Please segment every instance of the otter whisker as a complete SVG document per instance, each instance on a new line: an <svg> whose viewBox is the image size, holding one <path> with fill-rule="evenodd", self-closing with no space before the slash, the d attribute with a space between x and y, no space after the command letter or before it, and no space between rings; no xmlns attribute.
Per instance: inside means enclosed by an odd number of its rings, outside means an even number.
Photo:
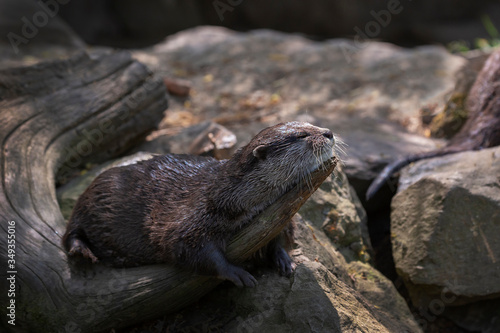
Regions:
<svg viewBox="0 0 500 333"><path fill-rule="evenodd" d="M316 143L314 144L313 145L313 153L316 159L318 166L323 167L323 161L322 157L323 153L324 144L320 143Z"/></svg>
<svg viewBox="0 0 500 333"><path fill-rule="evenodd" d="M347 156L345 149L345 148L349 146L339 137L335 136L335 141L334 150L336 154L336 155L340 155Z"/></svg>
<svg viewBox="0 0 500 333"><path fill-rule="evenodd" d="M313 191L314 187L312 181L312 177L310 173L306 173L304 176L306 182L309 190L312 191Z"/></svg>

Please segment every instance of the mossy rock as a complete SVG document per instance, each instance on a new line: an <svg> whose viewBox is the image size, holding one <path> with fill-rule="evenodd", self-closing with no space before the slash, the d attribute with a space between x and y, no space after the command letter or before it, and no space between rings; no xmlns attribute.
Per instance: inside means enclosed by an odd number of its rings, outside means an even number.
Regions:
<svg viewBox="0 0 500 333"><path fill-rule="evenodd" d="M468 117L468 111L465 106L467 95L463 93L454 93L447 103L443 111L434 117L429 126L430 132L433 137L450 139L452 137L461 129Z"/></svg>

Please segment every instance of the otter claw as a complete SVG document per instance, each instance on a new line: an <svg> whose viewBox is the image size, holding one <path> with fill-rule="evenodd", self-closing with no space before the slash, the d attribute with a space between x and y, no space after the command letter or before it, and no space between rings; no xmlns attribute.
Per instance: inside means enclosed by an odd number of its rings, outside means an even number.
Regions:
<svg viewBox="0 0 500 333"><path fill-rule="evenodd" d="M291 259L283 248L280 248L276 251L275 256L275 264L279 271L279 274L283 276L290 277L291 274L295 268L295 265Z"/></svg>
<svg viewBox="0 0 500 333"><path fill-rule="evenodd" d="M282 275L288 277L290 276L293 270L292 266L292 262L281 259L280 258L276 264L279 270L280 275Z"/></svg>

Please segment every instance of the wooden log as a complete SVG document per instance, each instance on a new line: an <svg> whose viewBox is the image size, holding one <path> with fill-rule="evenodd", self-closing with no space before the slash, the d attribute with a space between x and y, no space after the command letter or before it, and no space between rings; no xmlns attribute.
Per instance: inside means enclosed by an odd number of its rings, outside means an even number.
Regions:
<svg viewBox="0 0 500 333"><path fill-rule="evenodd" d="M127 326L177 310L199 298L220 283L218 279L194 275L189 272L165 265L155 265L132 268L117 269L99 265L77 265L68 259L61 245L61 239L66 224L57 204L55 190L56 179L63 179L81 165L90 161L100 161L125 151L138 137L142 137L159 122L167 105L165 89L162 81L154 76L141 64L132 60L128 54L120 52L101 56L95 59L83 53L67 60L40 64L32 67L0 71L0 172L2 176L0 191L0 214L2 234L0 238L0 257L2 264L0 287L3 293L11 287L9 277L14 276L14 296L2 297L0 306L5 310L14 300L15 310L15 327L9 323L12 317L2 315L2 324L9 330L20 332L97 332ZM228 258L234 262L241 262L278 234L303 203L335 168L336 160L330 160L312 176L312 185L299 184L256 217L251 225L241 230L229 245ZM15 234L15 256L8 252L9 234Z"/></svg>

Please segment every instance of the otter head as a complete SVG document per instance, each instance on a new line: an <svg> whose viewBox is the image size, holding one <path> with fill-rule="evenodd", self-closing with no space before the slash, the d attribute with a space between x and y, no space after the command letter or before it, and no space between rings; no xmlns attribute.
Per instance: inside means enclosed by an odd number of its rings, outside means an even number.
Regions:
<svg viewBox="0 0 500 333"><path fill-rule="evenodd" d="M247 180L255 183L259 183L269 189L285 189L302 181L309 182L310 173L316 170L327 160L333 157L334 153L335 138L331 130L314 126L308 123L300 122L288 122L269 127L260 132L241 150L240 163L251 175Z"/></svg>

